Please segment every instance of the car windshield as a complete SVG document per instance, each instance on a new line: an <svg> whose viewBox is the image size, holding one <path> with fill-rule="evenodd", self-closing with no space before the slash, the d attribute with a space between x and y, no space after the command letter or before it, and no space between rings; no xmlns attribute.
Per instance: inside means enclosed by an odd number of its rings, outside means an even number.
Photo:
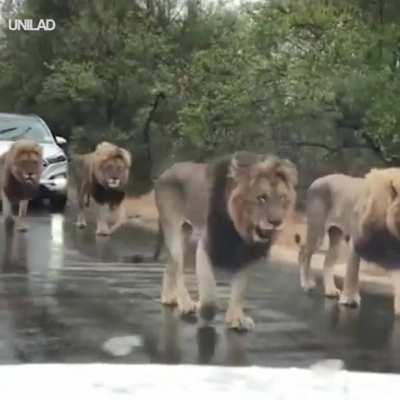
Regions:
<svg viewBox="0 0 400 400"><path fill-rule="evenodd" d="M11 117L4 118L0 117L0 141L15 141L21 139L30 139L36 142L41 143L51 143L54 141L51 134L40 121L34 119L28 118L9 118Z"/></svg>

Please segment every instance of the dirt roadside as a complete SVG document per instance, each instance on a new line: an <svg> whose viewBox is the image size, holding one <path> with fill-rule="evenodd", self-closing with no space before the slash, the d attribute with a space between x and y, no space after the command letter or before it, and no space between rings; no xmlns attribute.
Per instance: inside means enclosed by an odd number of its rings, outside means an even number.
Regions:
<svg viewBox="0 0 400 400"><path fill-rule="evenodd" d="M294 237L295 233L299 233L304 241L306 229L306 221L305 216L300 213L295 213L280 236L278 241L271 251L271 258L276 260L283 261L290 265L294 268L298 268L297 258L298 254L298 248L294 241ZM127 219L127 223L137 225L153 231L157 230L157 221L158 215L154 198L154 191L143 196L136 198L131 197L126 199L124 203ZM360 276L361 284L361 289L389 296L393 296L393 291L389 275L383 269L376 265L367 263L362 263ZM312 262L312 269L316 276L320 276L322 272L324 256L323 252L327 249L325 242L320 251L314 255ZM335 272L338 279L341 282L344 276L345 269L346 247L344 246L342 251L340 264L336 265Z"/></svg>

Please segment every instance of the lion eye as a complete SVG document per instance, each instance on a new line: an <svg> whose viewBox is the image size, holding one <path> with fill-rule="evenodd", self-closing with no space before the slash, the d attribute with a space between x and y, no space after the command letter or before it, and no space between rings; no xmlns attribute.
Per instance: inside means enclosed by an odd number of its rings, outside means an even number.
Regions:
<svg viewBox="0 0 400 400"><path fill-rule="evenodd" d="M267 195L264 194L262 195L257 196L257 200L261 203L266 203L268 199L267 196Z"/></svg>

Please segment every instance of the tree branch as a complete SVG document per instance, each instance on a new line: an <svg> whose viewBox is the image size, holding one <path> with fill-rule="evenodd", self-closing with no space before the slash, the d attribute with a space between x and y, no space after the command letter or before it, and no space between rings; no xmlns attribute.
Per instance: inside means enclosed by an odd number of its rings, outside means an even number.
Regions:
<svg viewBox="0 0 400 400"><path fill-rule="evenodd" d="M400 165L400 158L398 157L387 157L381 147L370 134L366 131L361 129L356 132L360 134L360 135L365 141L371 150L373 150L376 155L386 164L391 165Z"/></svg>
<svg viewBox="0 0 400 400"><path fill-rule="evenodd" d="M142 133L144 142L146 146L147 160L151 166L153 161L152 156L151 149L150 126L152 121L154 117L154 115L158 107L160 100L164 100L166 96L164 92L159 92L157 94L150 110L144 126L143 129Z"/></svg>

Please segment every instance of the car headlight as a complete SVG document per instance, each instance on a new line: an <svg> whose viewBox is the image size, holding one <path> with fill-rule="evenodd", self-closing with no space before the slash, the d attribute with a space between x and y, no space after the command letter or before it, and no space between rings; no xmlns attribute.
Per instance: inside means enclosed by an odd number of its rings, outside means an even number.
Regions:
<svg viewBox="0 0 400 400"><path fill-rule="evenodd" d="M67 175L63 173L61 174L59 174L52 176L48 182L48 184L55 188L64 188L68 185Z"/></svg>
<svg viewBox="0 0 400 400"><path fill-rule="evenodd" d="M47 157L44 161L44 166L48 166L47 165L56 163L63 162L67 160L65 156L66 155L61 154L60 155L49 157Z"/></svg>
<svg viewBox="0 0 400 400"><path fill-rule="evenodd" d="M59 173L61 174L54 175L49 178L51 180L61 179L63 180L67 179L67 175L64 173Z"/></svg>

